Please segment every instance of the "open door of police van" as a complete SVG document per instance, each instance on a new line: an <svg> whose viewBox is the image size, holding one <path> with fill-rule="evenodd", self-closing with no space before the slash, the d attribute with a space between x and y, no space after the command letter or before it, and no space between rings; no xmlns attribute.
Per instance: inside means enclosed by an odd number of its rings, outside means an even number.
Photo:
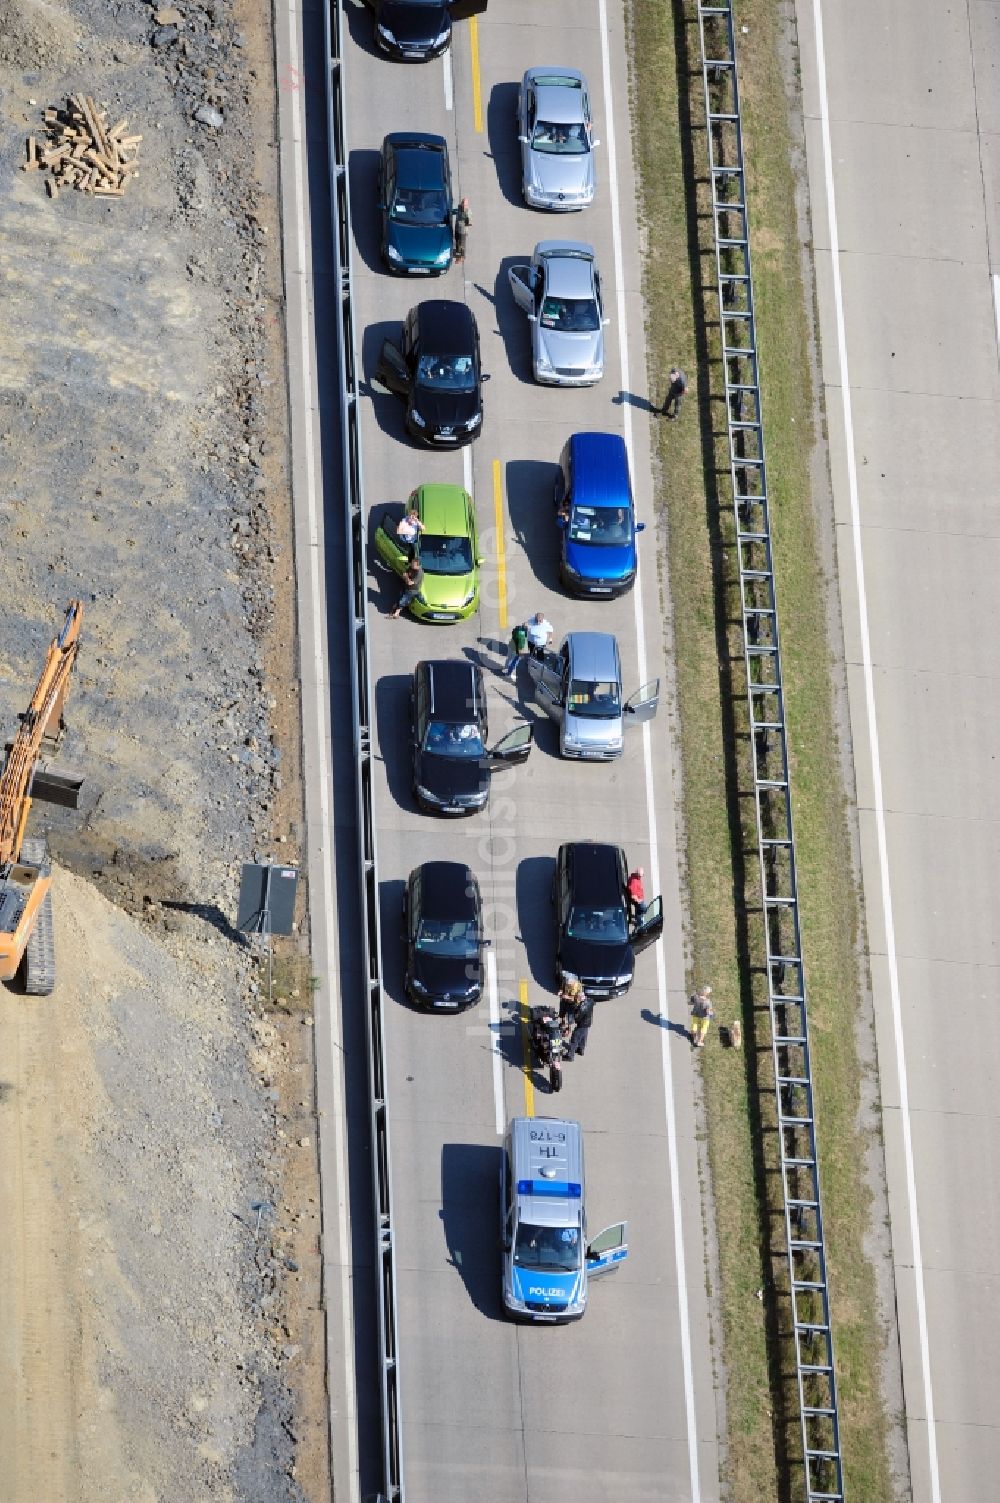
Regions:
<svg viewBox="0 0 1000 1503"><path fill-rule="evenodd" d="M605 1228L591 1240L587 1248L586 1263L588 1277L595 1277L614 1269L628 1256L627 1233L627 1222L623 1221Z"/></svg>

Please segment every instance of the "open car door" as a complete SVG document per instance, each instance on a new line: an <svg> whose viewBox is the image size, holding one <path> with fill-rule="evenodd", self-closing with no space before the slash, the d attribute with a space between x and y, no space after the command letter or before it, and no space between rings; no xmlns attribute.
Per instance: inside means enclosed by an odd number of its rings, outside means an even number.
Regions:
<svg viewBox="0 0 1000 1503"><path fill-rule="evenodd" d="M488 0L448 0L449 9L453 20L461 20L486 12Z"/></svg>
<svg viewBox="0 0 1000 1503"><path fill-rule="evenodd" d="M637 725L650 720L655 716L658 707L660 679L643 686L627 700L623 708L623 714L626 725Z"/></svg>
<svg viewBox="0 0 1000 1503"><path fill-rule="evenodd" d="M534 316L535 303L531 269L528 265L517 265L508 269L508 280L517 306L530 317Z"/></svg>
<svg viewBox="0 0 1000 1503"><path fill-rule="evenodd" d="M411 382L406 363L398 347L389 340L383 342L373 379L392 392L404 398L408 396L411 388Z"/></svg>
<svg viewBox="0 0 1000 1503"><path fill-rule="evenodd" d="M633 953L637 955L660 938L663 928L663 920L662 897L658 896L648 904L644 916L630 931L630 941Z"/></svg>
<svg viewBox="0 0 1000 1503"><path fill-rule="evenodd" d="M563 660L559 654L546 651L542 659L529 658L529 671L535 683L535 700L550 717L558 723L562 722L564 709L562 684Z"/></svg>
<svg viewBox="0 0 1000 1503"><path fill-rule="evenodd" d="M586 1263L588 1278L592 1278L612 1270L628 1257L627 1232L627 1222L620 1222L602 1230L588 1245L586 1256Z"/></svg>
<svg viewBox="0 0 1000 1503"><path fill-rule="evenodd" d="M375 533L375 546L379 559L400 576L405 572L409 559L408 553L401 548L395 534L394 525L391 521L385 521L378 526Z"/></svg>
<svg viewBox="0 0 1000 1503"><path fill-rule="evenodd" d="M534 727L530 724L522 724L509 731L487 754L488 765L493 769L522 764L527 760L533 743Z"/></svg>

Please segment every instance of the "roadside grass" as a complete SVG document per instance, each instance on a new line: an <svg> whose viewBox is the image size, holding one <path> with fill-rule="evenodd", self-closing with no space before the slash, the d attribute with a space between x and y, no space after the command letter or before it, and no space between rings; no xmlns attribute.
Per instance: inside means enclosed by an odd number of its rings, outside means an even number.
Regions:
<svg viewBox="0 0 1000 1503"><path fill-rule="evenodd" d="M275 938L272 942L273 952L269 973L266 959L261 959L261 973L265 983L262 999L265 1006L288 1015L299 1013L308 1014L312 1013L314 994L321 978L311 974L310 955L304 953L298 940Z"/></svg>
<svg viewBox="0 0 1000 1503"><path fill-rule="evenodd" d="M712 981L720 1024L743 1021L744 1051L722 1050L716 1031L701 1058L720 1285L711 1291L723 1339L718 1368L726 1402L725 1477L734 1503L800 1499L804 1490L777 1153L756 847L739 610L714 280L697 18L692 0L630 0L632 144L639 176L650 400L662 402L670 364L684 364L692 387L681 422L659 424L657 505L667 529L683 783L692 981ZM749 30L738 38L758 334L782 648L819 1150L847 1495L873 1503L892 1500L874 1271L864 1252L871 1207L864 1169L866 1138L859 1121L861 1067L856 1038L862 971L858 957L859 901L852 872L847 801L834 722L832 664L824 576L810 485L810 458L817 439L809 339L811 316L800 268L792 142L780 56L780 9L770 0L744 0L736 19Z"/></svg>

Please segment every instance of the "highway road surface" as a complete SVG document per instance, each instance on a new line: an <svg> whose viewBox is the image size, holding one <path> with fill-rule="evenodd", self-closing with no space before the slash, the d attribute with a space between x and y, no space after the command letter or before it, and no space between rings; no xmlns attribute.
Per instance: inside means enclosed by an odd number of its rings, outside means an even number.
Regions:
<svg viewBox="0 0 1000 1503"><path fill-rule="evenodd" d="M388 1068L396 1224L405 1484L410 1503L535 1503L718 1499L719 1462L689 1049L668 713L634 735L620 764L579 766L559 760L556 737L543 721L527 766L496 776L489 812L454 824L417 813L409 789L408 706L410 672L422 656L473 657L486 669L492 738L534 712L526 678L513 686L497 674L512 623L542 609L557 631L592 627L617 633L629 687L658 676L666 682L658 556L665 547L652 512L647 399L621 5L603 0L505 0L473 24L460 22L446 60L408 69L376 55L370 13L353 4L345 75L354 229L355 312L361 365L370 384L382 340L396 334L409 307L428 295L463 299L479 321L487 383L483 437L461 453L422 452L404 436L402 403L366 383L362 429L365 497L371 532L382 511L424 480L464 484L474 495L485 559L481 611L464 625L435 626L388 619L399 585L371 559L370 600L378 745L376 813L388 1006ZM568 1067L565 1091L552 1099L521 1070L520 1004L553 997L553 935L549 890L558 844L581 836L617 841L646 872L647 894L662 893L667 914L665 939L638 960L635 986L624 1000L600 1004L586 1058ZM586 1132L590 1228L628 1218L630 1257L621 1270L594 1286L585 1319L569 1328L517 1327L501 1318L498 1191L501 1133L508 1117L527 1112L576 1115ZM587 428L622 433L630 447L639 515L646 522L639 589L617 602L574 603L559 589L551 491L559 452L569 433ZM495 978L478 1008L462 1016L425 1016L409 1008L403 996L400 900L409 869L433 857L468 861L482 884ZM527 259L537 239L561 235L588 240L598 250L609 317L606 377L590 390L544 390L531 381L527 324L508 291L507 266ZM449 141L456 194L470 197L473 221L467 260L436 282L388 277L379 259L374 168L383 135L401 127L441 133ZM597 202L581 214L556 219L521 204L514 101L523 69L539 63L581 66L589 77L601 143ZM349 1368L350 1332L334 1343L334 1407L342 1419L336 1364Z"/></svg>
<svg viewBox="0 0 1000 1503"><path fill-rule="evenodd" d="M992 0L880 0L797 0L822 343L873 986L910 1462L915 1503L965 1503L996 1495L1000 1464L1000 1185L995 1167L1000 1144L1000 833L996 811L1000 709L996 582L1000 568L1000 382L998 364L1000 241L1000 7Z"/></svg>

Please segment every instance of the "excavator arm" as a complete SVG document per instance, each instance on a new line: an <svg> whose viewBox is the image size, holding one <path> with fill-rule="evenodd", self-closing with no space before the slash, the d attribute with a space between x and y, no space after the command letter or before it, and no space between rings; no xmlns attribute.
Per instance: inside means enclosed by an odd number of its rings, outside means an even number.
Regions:
<svg viewBox="0 0 1000 1503"><path fill-rule="evenodd" d="M10 748L0 778L0 979L11 980L16 972L51 884L50 867L41 852L35 861L23 847L26 826L32 803L32 785L41 756L56 749L63 729L63 712L78 648L83 606L79 600L70 602L62 629L52 643L34 692ZM36 842L30 842L34 858Z"/></svg>

